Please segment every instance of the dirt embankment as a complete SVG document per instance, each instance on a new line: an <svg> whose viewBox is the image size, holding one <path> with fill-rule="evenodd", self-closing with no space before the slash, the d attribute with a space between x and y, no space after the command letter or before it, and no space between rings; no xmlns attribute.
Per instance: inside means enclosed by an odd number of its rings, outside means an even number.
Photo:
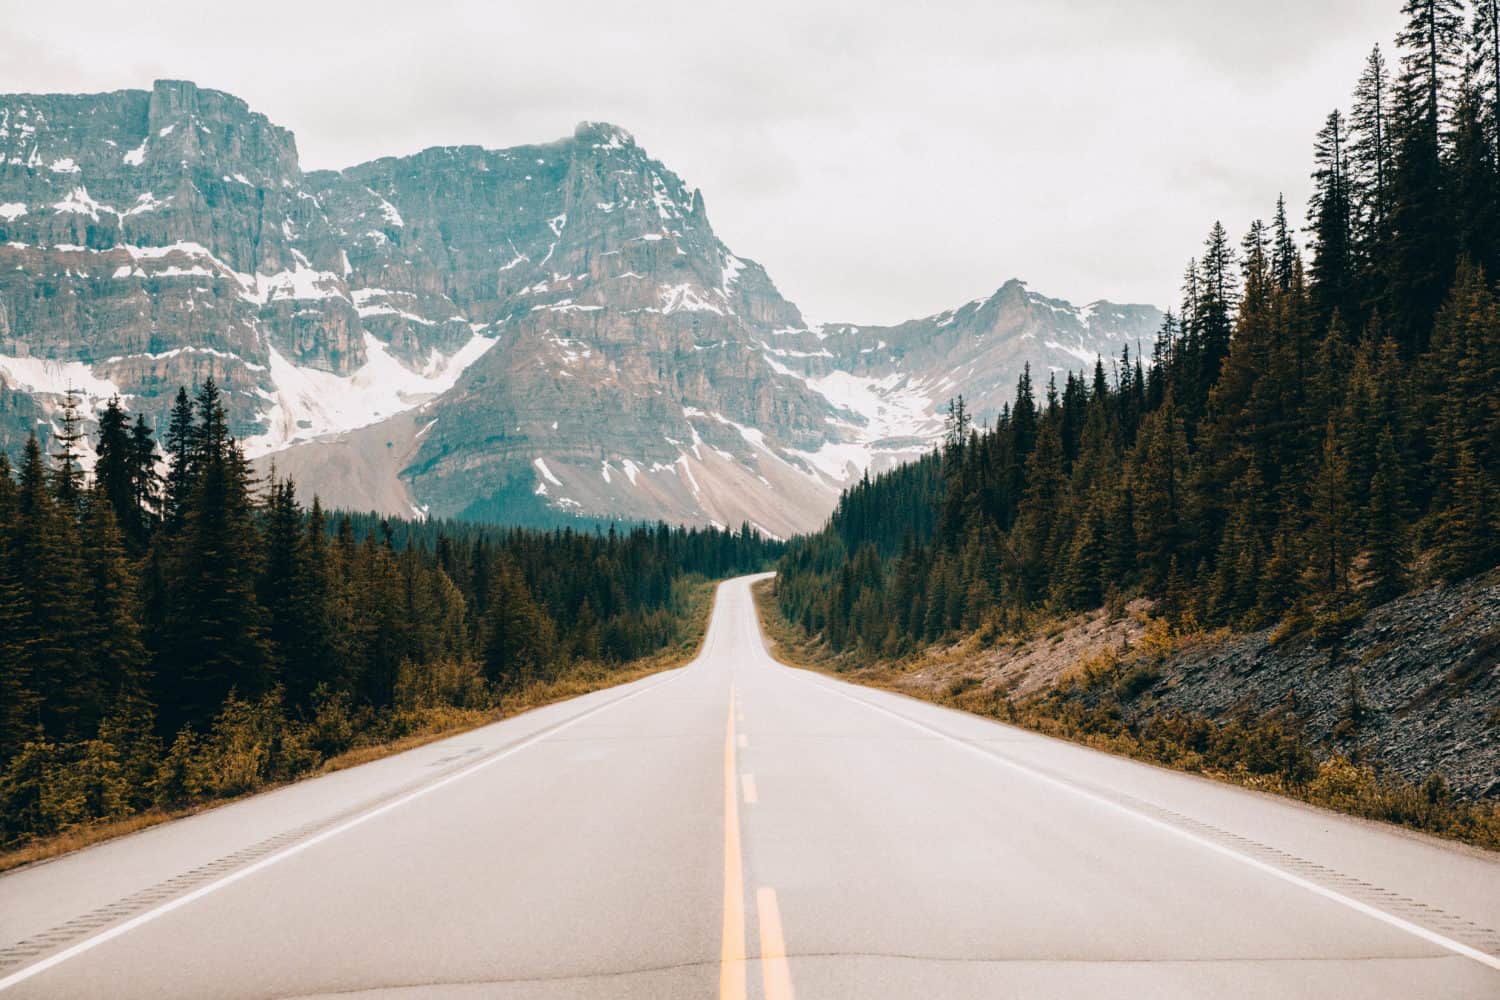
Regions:
<svg viewBox="0 0 1500 1000"><path fill-rule="evenodd" d="M1132 602L1122 617L1112 619L1102 609L1053 623L1029 635L987 642L979 635L953 645L933 648L895 670L880 670L883 684L918 696L959 689L980 691L1019 701L1044 693L1080 664L1107 651L1137 645L1149 628L1149 601Z"/></svg>

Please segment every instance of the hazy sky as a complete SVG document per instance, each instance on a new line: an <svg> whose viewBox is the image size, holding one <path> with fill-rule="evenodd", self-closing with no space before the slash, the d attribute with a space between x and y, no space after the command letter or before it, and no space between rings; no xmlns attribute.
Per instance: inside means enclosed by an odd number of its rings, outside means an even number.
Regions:
<svg viewBox="0 0 1500 1000"><path fill-rule="evenodd" d="M1182 267L1216 217L1237 234L1284 190L1299 216L1306 198L1312 136L1329 109L1346 103L1366 52L1376 40L1387 46L1398 22L1398 0L1267 0L1236 4L1181 0L997 0L933 3L558 0L394 3L260 0L253 4L6 1L0 24L0 91L75 92L147 87L157 77L185 78L236 94L296 135L305 167L336 167L438 144L514 145L563 137L582 119L609 120L630 129L649 152L703 191L714 228L734 251L762 262L784 293L816 320L891 322L941 311L1021 276L1037 291L1074 300L1173 302Z"/></svg>

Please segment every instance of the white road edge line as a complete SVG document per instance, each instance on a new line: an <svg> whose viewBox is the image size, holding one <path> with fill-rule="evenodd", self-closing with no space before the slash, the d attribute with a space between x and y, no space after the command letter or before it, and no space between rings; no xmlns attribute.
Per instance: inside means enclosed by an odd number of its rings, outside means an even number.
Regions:
<svg viewBox="0 0 1500 1000"><path fill-rule="evenodd" d="M615 698L561 724L527 738L496 755L412 792L293 845L241 869L86 939L0 979L0 991L4 991L158 918L393 810L456 782L611 708L615 707L677 679L694 661L665 678L622 697Z"/></svg>
<svg viewBox="0 0 1500 1000"><path fill-rule="evenodd" d="M1308 880L1250 856L1078 786L1044 773L953 736L942 730L861 698L846 693L820 680L814 680L803 671L790 668L809 684L951 742L986 759L1167 832L1378 920L1437 946L1500 972L1500 958L1474 948L1351 897Z"/></svg>

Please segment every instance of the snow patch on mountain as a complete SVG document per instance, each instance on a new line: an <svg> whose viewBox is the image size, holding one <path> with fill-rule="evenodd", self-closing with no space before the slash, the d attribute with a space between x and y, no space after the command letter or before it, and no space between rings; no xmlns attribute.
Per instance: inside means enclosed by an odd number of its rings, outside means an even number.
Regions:
<svg viewBox="0 0 1500 1000"><path fill-rule="evenodd" d="M115 395L123 395L114 381L96 376L90 366L81 362L0 355L0 382L34 393L62 396L71 389L79 392L90 407Z"/></svg>
<svg viewBox="0 0 1500 1000"><path fill-rule="evenodd" d="M349 377L294 364L269 344L271 380L275 390L261 393L271 407L261 416L267 431L246 441L246 453L253 457L283 448L294 442L364 427L417 406L452 388L462 373L495 344L497 340L476 335L449 358L436 354L423 373L413 372L398 361L379 338L364 333L366 362Z"/></svg>

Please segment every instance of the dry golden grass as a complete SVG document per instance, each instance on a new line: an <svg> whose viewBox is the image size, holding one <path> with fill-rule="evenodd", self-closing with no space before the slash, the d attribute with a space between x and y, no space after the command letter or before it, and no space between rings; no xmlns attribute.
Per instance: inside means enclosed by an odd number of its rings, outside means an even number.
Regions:
<svg viewBox="0 0 1500 1000"><path fill-rule="evenodd" d="M19 848L0 853L0 872L48 860L101 842L130 834L170 820L181 818L202 810L224 804L226 800L220 800L195 808L172 811L153 809L121 819L79 827L57 835L29 843Z"/></svg>
<svg viewBox="0 0 1500 1000"><path fill-rule="evenodd" d="M560 678L535 684L505 699L501 709L483 710L447 708L429 710L419 730L395 740L358 746L328 760L294 781L342 770L411 750L503 719L598 690L627 683L686 664L698 655L716 597L716 583L706 581L694 592L687 633L678 645L650 657L618 667L591 663L576 665ZM215 799L177 810L153 808L124 818L80 826L0 853L0 872L45 861L91 846L262 793L291 782L266 785L244 795Z"/></svg>

